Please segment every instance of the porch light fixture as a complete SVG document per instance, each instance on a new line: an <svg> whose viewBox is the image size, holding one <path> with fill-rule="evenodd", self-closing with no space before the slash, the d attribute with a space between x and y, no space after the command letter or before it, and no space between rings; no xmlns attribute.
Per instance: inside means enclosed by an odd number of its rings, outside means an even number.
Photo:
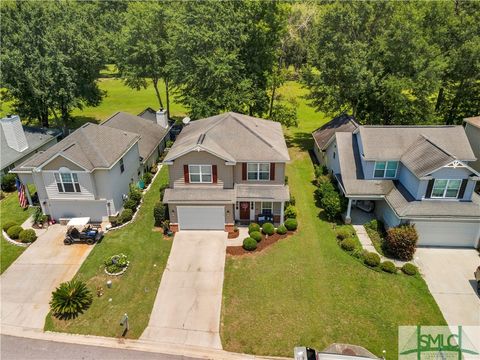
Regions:
<svg viewBox="0 0 480 360"><path fill-rule="evenodd" d="M251 202L251 208L253 211L254 207L254 202Z"/></svg>

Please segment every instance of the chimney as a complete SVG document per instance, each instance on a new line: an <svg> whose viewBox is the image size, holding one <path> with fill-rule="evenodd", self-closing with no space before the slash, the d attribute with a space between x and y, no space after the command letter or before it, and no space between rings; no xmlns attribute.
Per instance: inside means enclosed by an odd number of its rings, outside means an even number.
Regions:
<svg viewBox="0 0 480 360"><path fill-rule="evenodd" d="M5 135L6 141L8 146L16 151L21 152L27 149L28 145L22 125L20 119L18 115L12 115L1 119L1 126Z"/></svg>
<svg viewBox="0 0 480 360"><path fill-rule="evenodd" d="M168 128L168 117L167 110L161 109L156 112L156 123L166 129Z"/></svg>

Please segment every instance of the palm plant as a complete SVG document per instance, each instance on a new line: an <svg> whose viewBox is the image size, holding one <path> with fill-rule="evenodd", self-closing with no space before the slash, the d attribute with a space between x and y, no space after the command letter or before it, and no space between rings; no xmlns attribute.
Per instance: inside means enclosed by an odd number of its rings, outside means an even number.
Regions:
<svg viewBox="0 0 480 360"><path fill-rule="evenodd" d="M64 319L74 318L76 317L90 306L93 300L92 294L84 282L73 280L71 281L62 283L52 294L52 298L50 302L50 307L52 312L56 317Z"/></svg>

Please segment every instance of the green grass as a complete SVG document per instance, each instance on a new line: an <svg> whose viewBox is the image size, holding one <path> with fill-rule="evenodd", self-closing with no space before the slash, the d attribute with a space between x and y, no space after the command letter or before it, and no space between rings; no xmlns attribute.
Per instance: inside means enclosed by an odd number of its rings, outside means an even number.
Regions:
<svg viewBox="0 0 480 360"><path fill-rule="evenodd" d="M168 181L168 167L163 167L161 172L144 198L144 202L135 221L126 227L107 234L101 243L97 244L76 274L75 279L85 281L95 295L92 306L83 314L72 320L58 320L49 314L46 319L45 330L116 337L121 335L123 329L118 325L124 313L129 315L130 330L127 335L128 338L138 338L147 325L156 295L171 247L171 241L163 239L163 235L159 232L154 230L153 207L159 198L159 186ZM130 262L128 270L122 275L118 277L110 277L105 274L103 263L105 258L119 253L124 253ZM101 297L96 296L96 286L102 286L105 294ZM110 279L113 283L112 288L108 289L105 282Z"/></svg>
<svg viewBox="0 0 480 360"><path fill-rule="evenodd" d="M31 208L23 209L19 206L17 191L10 193L5 193L5 198L0 201L0 219L1 224L11 221L13 221L20 225L30 216L32 212ZM3 236L0 236L0 274L6 270L16 258L22 254L25 249L24 247L15 246L4 239ZM34 192L34 187L29 187L31 194Z"/></svg>
<svg viewBox="0 0 480 360"><path fill-rule="evenodd" d="M445 320L421 277L394 276L368 269L338 246L331 224L320 219L320 210L314 204L313 166L307 151L312 147L311 132L326 120L322 114L315 113L302 98L299 103L300 127L287 131L292 161L286 168L291 192L295 197L298 211L299 229L295 235L274 245L268 251L244 258L228 258L226 263L223 300L221 336L225 350L265 355L291 356L294 346L303 345L322 350L333 342L357 344L365 347L380 357L385 349L389 358L397 357L398 326L419 324L426 325L445 325ZM305 91L295 84L287 84L290 93L304 95Z"/></svg>

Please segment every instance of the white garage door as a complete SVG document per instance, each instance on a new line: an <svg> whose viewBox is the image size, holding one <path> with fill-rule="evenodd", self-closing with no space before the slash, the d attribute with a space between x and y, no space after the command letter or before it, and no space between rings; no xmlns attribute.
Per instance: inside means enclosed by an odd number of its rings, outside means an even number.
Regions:
<svg viewBox="0 0 480 360"><path fill-rule="evenodd" d="M480 223L464 223L442 222L416 222L415 226L419 235L418 245L423 246L443 246L466 247L475 247L478 239L480 227Z"/></svg>
<svg viewBox="0 0 480 360"><path fill-rule="evenodd" d="M225 226L225 211L224 206L177 206L178 220L180 230L223 230Z"/></svg>

